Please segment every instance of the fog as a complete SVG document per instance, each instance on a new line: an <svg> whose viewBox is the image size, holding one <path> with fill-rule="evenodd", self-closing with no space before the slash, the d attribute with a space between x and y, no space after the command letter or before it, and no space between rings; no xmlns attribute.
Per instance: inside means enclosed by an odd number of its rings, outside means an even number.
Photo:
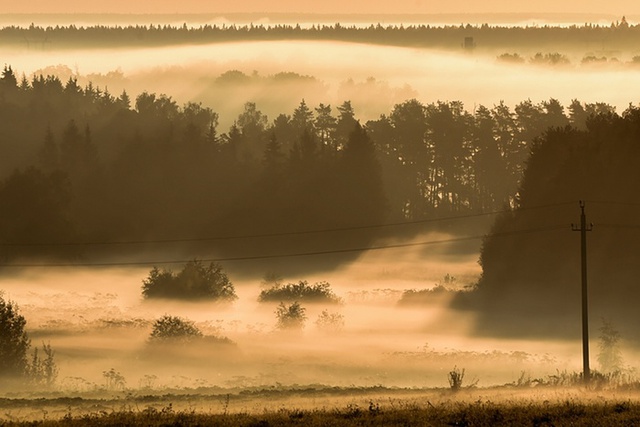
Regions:
<svg viewBox="0 0 640 427"><path fill-rule="evenodd" d="M520 340L502 340L472 335L473 316L448 310L446 295L422 305L397 305L404 290L433 288L448 275L454 277L446 286L460 290L476 281L480 272L476 253L470 253L454 244L412 248L396 248L364 253L353 262L337 269L303 276L282 277L283 282L328 281L342 301L340 305L304 304L308 320L302 332L285 333L276 329L275 304L258 302L262 278L244 276L245 262L225 263L239 298L230 304L142 300L141 286L150 268L36 268L4 274L0 281L5 297L18 302L33 344L50 343L55 350L60 373L57 386L68 392L84 392L105 387L104 372L114 369L125 378L127 387L153 389L211 386L244 387L307 384L350 386L447 387L447 372L456 366L466 369L468 381L477 380L480 387L515 382L524 373L538 379L559 372L579 370L580 346L578 340L551 342ZM156 348L148 344L153 321L165 314L191 319L205 335L225 336L235 342L236 346L222 347L203 345ZM328 334L314 325L318 315L324 309L342 314L346 323L341 331ZM447 236L430 234L416 237L414 241L429 241Z"/></svg>
<svg viewBox="0 0 640 427"><path fill-rule="evenodd" d="M240 298L229 305L142 300L141 285L150 268L38 268L6 273L0 278L0 289L19 305L34 345L49 342L56 352L61 389L84 392L104 385L104 372L112 368L124 375L128 387L152 388L213 386L234 387L316 384L351 386L446 387L448 371L455 366L465 367L469 380L477 379L480 387L514 382L524 373L534 378L581 369L580 340L550 341L503 339L474 335L472 314L448 310L446 295L422 306L398 306L403 290L433 288L448 275L456 278L454 286L458 291L475 284L482 270L478 264L480 239L473 248L440 245L369 252L336 269L292 276L276 267L296 260L278 260L274 273L283 275L283 282L328 281L343 303L335 306L308 305L306 327L297 335L276 330L275 304L258 302L261 278L246 273L256 269L240 261L224 264ZM584 67L578 64L585 52L566 53L574 65L559 67L506 64L495 59L501 52L480 51L469 53L344 43L340 42L249 42L176 47L106 50L11 50L0 47L0 56L20 74L56 74L63 80L76 75L84 85L90 81L117 96L124 89L133 97L144 91L168 94L180 103L201 102L220 114L220 132L226 132L247 101L254 102L272 121L278 113L291 113L302 99L315 108L319 103L335 105L350 99L361 122L388 113L395 104L414 97L423 101L460 100L470 109L479 105L491 106L502 101L511 106L527 99L537 102L554 97L566 106L573 100L610 103L620 111L639 100L629 89L640 85L640 72L631 66ZM207 335L228 336L236 345L225 348L187 346L159 351L148 346L152 322L166 313L191 319ZM344 331L326 335L313 324L324 308L344 315ZM219 78L229 70L239 70L249 78L239 82ZM450 237L431 234L415 237L414 242ZM634 52L617 54L620 61L630 60ZM625 348L625 360L632 360L630 350ZM281 72L297 73L278 77Z"/></svg>
<svg viewBox="0 0 640 427"><path fill-rule="evenodd" d="M84 85L90 81L117 96L124 88L133 98L143 91L168 94L180 103L191 101L201 102L220 114L222 131L226 131L247 101L256 102L259 108L273 120L277 114L293 111L303 97L312 107L322 103L335 106L346 100L351 100L360 119L365 121L389 112L394 105L410 98L417 98L426 103L438 100L460 100L470 109L482 104L490 107L502 101L511 106L527 99L537 102L555 97L566 107L573 98L586 102L606 102L622 110L638 99L626 89L640 83L640 76L635 67L623 65L636 54L632 52L611 53L621 62L596 66L581 65L580 60L589 51L563 52L572 62L568 66L545 67L527 63L511 65L495 59L503 51L448 52L423 49L367 45L341 42L282 42L245 42L176 47L106 50L10 50L0 48L0 54L19 74L57 74L63 81L75 74ZM224 72L238 70L250 77L246 82L217 80ZM520 51L521 57L528 58L537 52ZM300 75L276 78L282 71Z"/></svg>

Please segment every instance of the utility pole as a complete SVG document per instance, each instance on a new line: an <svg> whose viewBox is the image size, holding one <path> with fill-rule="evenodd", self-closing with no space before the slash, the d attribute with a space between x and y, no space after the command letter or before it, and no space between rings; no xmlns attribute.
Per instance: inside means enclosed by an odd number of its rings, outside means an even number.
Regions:
<svg viewBox="0 0 640 427"><path fill-rule="evenodd" d="M586 386L590 381L589 350L588 304L587 271L587 231L592 231L593 224L586 225L585 202L580 200L579 205L581 209L580 227L579 228L572 224L572 231L580 231L581 235L581 278L582 308L582 333L583 355L583 379Z"/></svg>

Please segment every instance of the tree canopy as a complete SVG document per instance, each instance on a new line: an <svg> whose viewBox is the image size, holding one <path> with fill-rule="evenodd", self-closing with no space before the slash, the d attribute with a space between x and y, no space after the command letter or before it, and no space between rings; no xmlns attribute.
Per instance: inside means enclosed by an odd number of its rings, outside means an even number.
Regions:
<svg viewBox="0 0 640 427"><path fill-rule="evenodd" d="M588 233L588 272L589 302L592 318L626 319L621 324L630 325L639 317L635 302L640 295L640 289L635 282L639 272L635 260L640 249L640 240L637 235L639 206L634 200L639 196L640 132L640 109L631 107L620 115L607 112L589 118L582 129L566 126L548 130L533 146L517 196L516 209L499 217L484 242L481 255L482 277L475 291L459 297L456 306L479 310L479 329L497 331L507 334L579 335L580 321L580 234L572 232L571 224L579 224L580 216L579 199L586 205L587 222L593 222L593 231ZM624 330L625 334L635 335L637 331Z"/></svg>
<svg viewBox="0 0 640 427"><path fill-rule="evenodd" d="M0 202L5 210L0 223L0 254L4 263L24 259L76 260L117 253L122 257L136 255L141 249L176 255L194 257L210 254L241 256L321 250L343 247L366 247L384 231L379 224L494 211L516 206L522 173L534 139L549 127L569 125L582 130L593 113L614 112L607 104L585 104L575 100L566 110L556 99L535 103L528 99L512 107L500 103L491 107L477 106L471 113L458 101L427 103L412 98L394 106L391 112L361 124L351 104L309 106L303 99L293 113L284 112L272 120L250 101L227 132L217 130L219 115L202 104L190 103L180 106L167 94L141 93L132 101L126 91L117 97L91 84L81 88L73 78L64 83L54 76L34 76L31 80L18 78L8 65L0 78L0 153ZM296 238L295 232L353 228L352 232L339 234L316 233L309 238ZM266 239L255 236L282 236L289 238Z"/></svg>
<svg viewBox="0 0 640 427"><path fill-rule="evenodd" d="M212 262L207 266L197 259L187 263L180 272L176 274L169 270L161 270L155 267L150 271L149 275L143 282L142 293L145 298L166 298L190 300L206 300L231 301L237 298L233 285L220 265Z"/></svg>

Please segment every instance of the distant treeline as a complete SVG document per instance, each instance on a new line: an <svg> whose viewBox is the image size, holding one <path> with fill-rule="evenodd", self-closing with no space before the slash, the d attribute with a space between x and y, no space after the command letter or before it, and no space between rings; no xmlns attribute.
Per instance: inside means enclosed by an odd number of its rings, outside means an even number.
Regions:
<svg viewBox="0 0 640 427"><path fill-rule="evenodd" d="M50 49L81 47L156 46L179 44L197 44L235 41L278 40L323 40L453 49L469 48L510 49L579 49L583 51L609 51L614 50L637 51L637 42L640 35L640 25L629 25L623 17L621 21L607 26L587 24L580 26L531 26L523 27L479 25L438 26L422 25L383 25L379 24L367 26L319 25L304 28L299 25L204 25L196 27L164 25L96 26L66 26L44 27L32 25L28 27L8 26L0 29L0 44L7 46L13 45L33 49ZM472 38L471 42L465 42L465 38Z"/></svg>
<svg viewBox="0 0 640 427"><path fill-rule="evenodd" d="M338 106L336 112L328 105L308 106L303 100L291 114L282 113L270 121L254 103L248 103L227 132L217 130L218 114L195 102L180 106L168 96L142 93L132 102L125 91L117 97L90 84L81 88L73 78L64 83L54 76L18 79L12 69L6 66L0 78L0 207L0 249L5 260L38 255L57 258L79 256L89 247L111 252L159 250L158 245L170 243L229 252L234 248L274 253L285 249L298 251L307 247L328 249L367 244L381 228L360 229L387 223L498 210L516 205L518 184L533 140L550 127L572 126L582 130L588 117L598 112L614 112L607 104L583 104L574 100L567 110L555 99L537 104L527 100L512 108L501 103L490 108L479 106L470 113L459 101L424 104L414 99L396 105L388 115L360 124L349 100ZM346 229L351 231L296 236L297 231ZM288 241L267 239L265 235L288 235Z"/></svg>

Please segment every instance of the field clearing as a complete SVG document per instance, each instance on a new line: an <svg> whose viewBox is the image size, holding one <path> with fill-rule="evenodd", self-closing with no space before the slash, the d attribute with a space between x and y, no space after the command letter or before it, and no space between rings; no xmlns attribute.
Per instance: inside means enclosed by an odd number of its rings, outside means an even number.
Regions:
<svg viewBox="0 0 640 427"><path fill-rule="evenodd" d="M166 394L121 393L117 394L88 394L60 397L54 394L0 399L0 426L25 425L182 425L186 426L205 425L261 426L278 425L446 425L471 426L496 425L633 425L640 421L640 392L636 390L587 390L579 388L505 386L498 388L468 388L456 393L448 389L399 389L379 387L367 388L327 388L321 387L246 389L211 389L167 390Z"/></svg>

